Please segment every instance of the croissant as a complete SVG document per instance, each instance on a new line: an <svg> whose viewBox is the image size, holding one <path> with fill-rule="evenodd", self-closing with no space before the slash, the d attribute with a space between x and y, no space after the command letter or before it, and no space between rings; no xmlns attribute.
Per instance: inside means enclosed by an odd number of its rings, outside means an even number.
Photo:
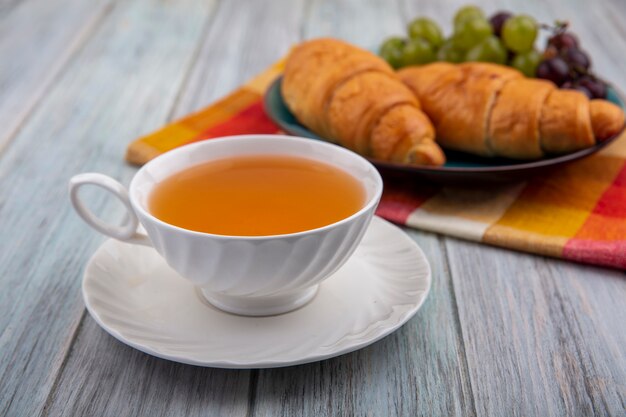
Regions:
<svg viewBox="0 0 626 417"><path fill-rule="evenodd" d="M432 64L402 69L398 73L399 77L418 97L424 111L435 125L438 143L445 148L486 156L497 156L518 159L538 159L550 154L568 153L589 147L618 133L624 125L624 113L619 107L605 100L590 100L579 91L559 89L550 81L526 78L516 70L495 64L472 62L457 65L443 62Z"/></svg>
<svg viewBox="0 0 626 417"><path fill-rule="evenodd" d="M386 62L369 52L335 39L317 39L302 43L291 52L286 63L281 91L286 104L299 121L320 136L367 156L386 161L426 165L442 165L445 160L444 154L434 140L435 131L428 117L421 111L419 102L411 90L404 85Z"/></svg>

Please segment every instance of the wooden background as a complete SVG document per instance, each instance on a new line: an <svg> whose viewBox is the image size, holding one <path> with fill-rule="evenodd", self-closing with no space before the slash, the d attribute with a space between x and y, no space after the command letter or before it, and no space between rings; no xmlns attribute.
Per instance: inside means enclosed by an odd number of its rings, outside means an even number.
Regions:
<svg viewBox="0 0 626 417"><path fill-rule="evenodd" d="M281 57L293 43L305 38L329 34L372 48L387 35L401 33L406 23L418 13L434 17L449 30L452 14L465 1L303 0L285 1L129 0L0 0L0 416L309 416L342 415L375 416L587 416L626 416L626 280L623 273L503 250L421 232L406 230L425 250L434 270L434 287L423 309L399 331L363 350L322 362L275 370L223 370L192 367L150 357L120 343L101 330L85 311L80 292L81 274L87 259L104 238L84 225L70 208L66 181L75 173L98 170L127 184L136 170L122 161L126 143L216 99ZM626 92L626 1L476 0L489 13L501 8L532 14L544 22L568 18L591 54L597 71ZM94 191L90 196L93 209L107 220L119 219L123 209L112 199Z"/></svg>

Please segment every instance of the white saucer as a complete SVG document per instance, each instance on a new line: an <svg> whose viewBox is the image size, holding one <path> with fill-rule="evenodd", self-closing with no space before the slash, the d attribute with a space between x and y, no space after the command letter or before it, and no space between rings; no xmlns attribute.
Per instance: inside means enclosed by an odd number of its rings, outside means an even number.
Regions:
<svg viewBox="0 0 626 417"><path fill-rule="evenodd" d="M153 249L109 240L98 249L87 265L83 282L83 296L88 310L94 319L110 334L124 343L157 357L194 365L227 368L264 368L294 365L321 360L363 348L396 330L414 315L423 303L429 291L431 283L430 266L422 251L402 230L375 216L356 252L341 269L321 284L318 293L311 302L298 310L281 315L264 317L245 317L225 313L208 304L190 282L177 275Z"/></svg>

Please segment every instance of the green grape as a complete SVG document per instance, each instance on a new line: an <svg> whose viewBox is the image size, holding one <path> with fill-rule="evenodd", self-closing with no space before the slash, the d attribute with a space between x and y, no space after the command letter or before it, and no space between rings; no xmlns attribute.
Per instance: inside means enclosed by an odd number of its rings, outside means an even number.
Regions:
<svg viewBox="0 0 626 417"><path fill-rule="evenodd" d="M402 62L403 50L406 42L404 39L397 37L393 37L387 39L381 46L379 51L379 55L389 63L392 67L396 69L402 67Z"/></svg>
<svg viewBox="0 0 626 417"><path fill-rule="evenodd" d="M449 39L450 42L452 46L456 49L461 51L466 52L468 48L461 46L466 44L461 36L455 33Z"/></svg>
<svg viewBox="0 0 626 417"><path fill-rule="evenodd" d="M443 36L441 30L437 24L433 20L426 18L418 18L411 22L408 27L409 38L423 38L429 42L435 47L439 47L443 42Z"/></svg>
<svg viewBox="0 0 626 417"><path fill-rule="evenodd" d="M507 47L514 52L519 53L530 51L533 47L538 31L538 26L536 22L532 17L525 15L518 15L507 20L504 24L502 30L502 39Z"/></svg>
<svg viewBox="0 0 626 417"><path fill-rule="evenodd" d="M465 61L471 61L490 62L500 64L505 64L507 57L507 51L502 42L495 36L490 36L470 49L465 56Z"/></svg>
<svg viewBox="0 0 626 417"><path fill-rule="evenodd" d="M537 68L543 56L539 52L532 50L527 52L515 55L515 56L511 61L510 65L518 70L528 77L535 77Z"/></svg>
<svg viewBox="0 0 626 417"><path fill-rule="evenodd" d="M454 17L454 21L453 21L455 29L463 22L467 20L471 20L477 18L486 20L486 17L483 11L479 7L472 5L467 5L460 8L456 13Z"/></svg>
<svg viewBox="0 0 626 417"><path fill-rule="evenodd" d="M436 59L435 51L432 45L427 41L421 38L410 39L404 47L402 55L402 66L419 65L429 63L435 61Z"/></svg>
<svg viewBox="0 0 626 417"><path fill-rule="evenodd" d="M390 37L385 40L382 44L379 51L381 54L386 51L391 50L397 49L400 50L404 47L406 41L402 38L398 37Z"/></svg>
<svg viewBox="0 0 626 417"><path fill-rule="evenodd" d="M472 19L463 21L458 27L453 36L453 42L458 49L467 50L481 42L484 39L492 35L493 31L491 24L486 19L481 18Z"/></svg>
<svg viewBox="0 0 626 417"><path fill-rule="evenodd" d="M445 61L453 63L459 63L463 61L464 55L463 51L457 49L451 39L444 42L439 49L437 53L437 59L441 61Z"/></svg>

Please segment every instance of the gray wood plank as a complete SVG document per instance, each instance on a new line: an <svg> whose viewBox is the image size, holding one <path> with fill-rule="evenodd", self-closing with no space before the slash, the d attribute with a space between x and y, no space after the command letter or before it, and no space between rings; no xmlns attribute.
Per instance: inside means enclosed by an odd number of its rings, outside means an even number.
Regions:
<svg viewBox="0 0 626 417"><path fill-rule="evenodd" d="M572 415L623 415L626 398L626 347L625 316L626 282L621 272L577 265L566 262L448 239L447 247L477 411L479 415L553 416Z"/></svg>
<svg viewBox="0 0 626 417"><path fill-rule="evenodd" d="M0 19L4 19L9 17L11 15L11 11L15 9L23 0L1 0L0 3Z"/></svg>
<svg viewBox="0 0 626 417"><path fill-rule="evenodd" d="M43 416L97 416L101 417L174 416L216 416L245 416L248 408L250 370L225 370L190 366L156 358L124 345L103 331L86 312L85 317L66 364L44 411Z"/></svg>
<svg viewBox="0 0 626 417"><path fill-rule="evenodd" d="M332 416L339 415L362 416L476 416L474 408L468 370L465 362L463 343L461 339L448 268L446 264L445 251L439 239L433 235L407 230L408 234L419 243L433 267L433 284L429 298L418 314L399 330L371 346L356 352L318 363L289 368L258 371L253 415L266 416Z"/></svg>
<svg viewBox="0 0 626 417"><path fill-rule="evenodd" d="M228 1L221 3L216 17L207 32L206 39L199 52L196 64L193 68L186 84L180 93L180 98L172 112L173 119L178 118L200 109L244 83L287 54L289 48L299 41L300 25L305 8L306 0L293 0L288 2L262 2L248 1L245 7L239 2Z"/></svg>
<svg viewBox="0 0 626 417"><path fill-rule="evenodd" d="M327 36L342 39L372 50L378 47L382 39L403 30L403 22L400 8L396 1L370 0L363 1L355 0L334 1L328 0L314 0L309 8L302 30L303 39Z"/></svg>
<svg viewBox="0 0 626 417"><path fill-rule="evenodd" d="M114 4L112 0L96 0L88 2L80 0L62 0L52 1L29 0L18 3L8 3L0 8L0 152L19 129L33 109L49 89L75 53L79 50Z"/></svg>
<svg viewBox="0 0 626 417"><path fill-rule="evenodd" d="M156 416L161 415L207 416L229 416L248 415L250 372L205 369L156 359L121 344L100 329L88 315L82 327L77 332L77 337L46 409L48 415ZM239 85L286 53L290 45L297 41L300 16L304 8L304 2L270 3L250 2L245 9L235 2L221 2L217 7L210 25L204 32L194 65L177 95L177 100L168 111L169 117L177 117L201 107ZM146 132L163 124L163 119L153 119L154 124L146 123L142 128ZM105 163L105 167L122 165L119 158ZM285 22L277 32L278 22ZM123 146L127 141L120 140L118 145Z"/></svg>
<svg viewBox="0 0 626 417"><path fill-rule="evenodd" d="M453 16L460 7L470 4L479 6L488 15L502 6L503 1L499 0L481 0L477 1L455 0L438 1L418 0L400 0L404 14L404 21L407 23L418 17L428 17L434 20L442 29L445 37L451 36L453 27ZM401 35L407 36L404 27Z"/></svg>
<svg viewBox="0 0 626 417"><path fill-rule="evenodd" d="M66 354L83 311L79 288L82 271L86 261L102 238L83 224L68 206L67 181L71 175L89 170L105 172L127 182L135 170L122 162L126 144L143 130L145 125L163 122L172 106L201 37L202 29L211 13L211 3L199 0L182 0L175 2L139 0L119 4L73 61L0 159L0 229L0 274L3 290L0 294L0 415L31 416L39 414ZM101 194L93 194L93 208L106 219L119 219L122 211L111 199Z"/></svg>

